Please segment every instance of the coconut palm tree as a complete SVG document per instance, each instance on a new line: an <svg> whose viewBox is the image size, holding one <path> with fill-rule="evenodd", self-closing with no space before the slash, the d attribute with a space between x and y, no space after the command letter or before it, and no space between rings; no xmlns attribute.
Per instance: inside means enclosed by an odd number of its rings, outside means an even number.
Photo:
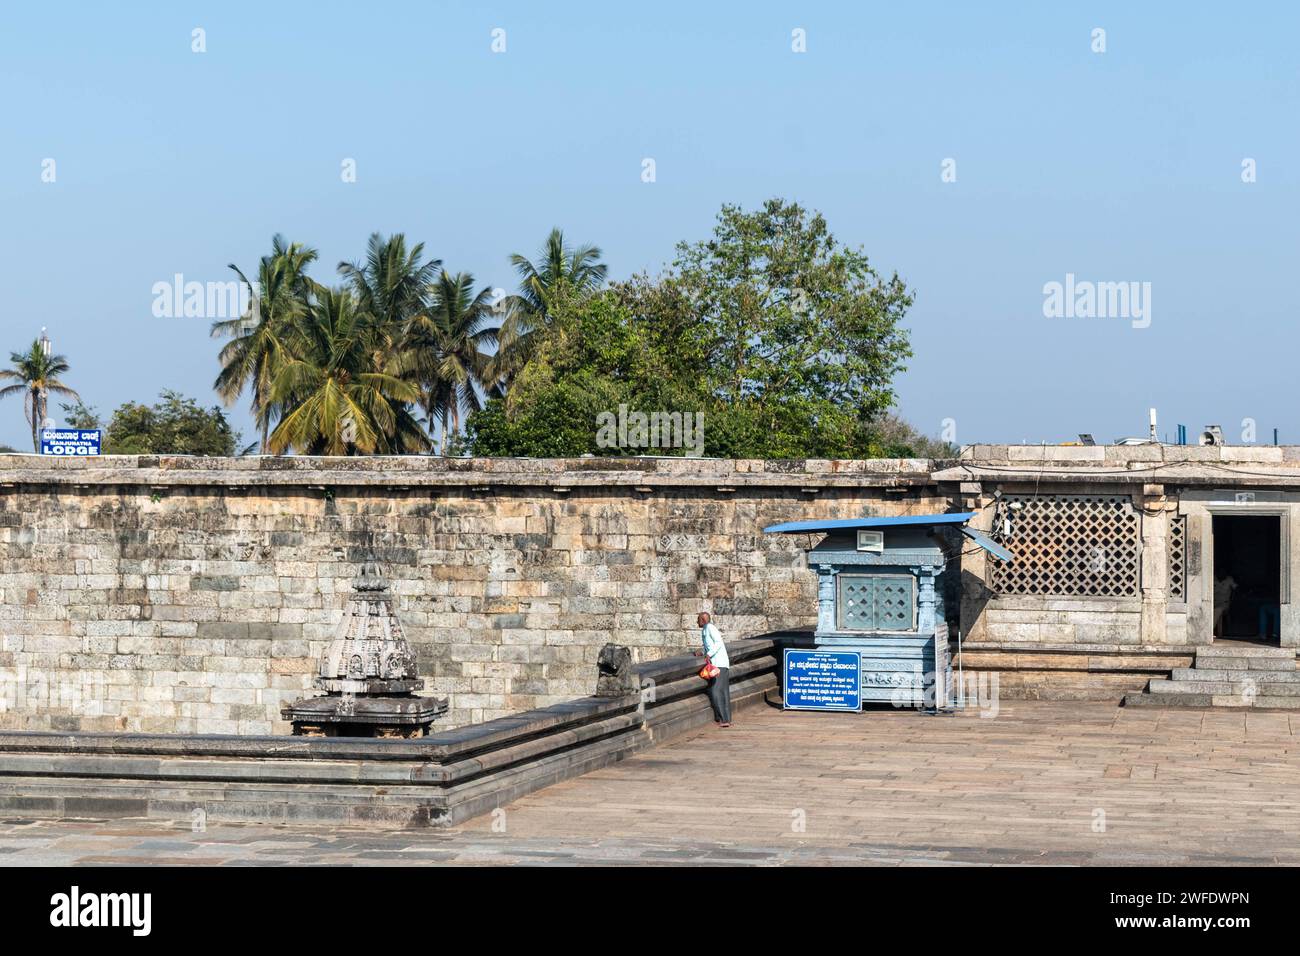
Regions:
<svg viewBox="0 0 1300 956"><path fill-rule="evenodd" d="M269 449L278 455L290 450L308 454L331 455L417 452L427 447L428 439L406 407L421 398L420 387L405 377L396 357L383 344L389 333L381 321L366 310L350 290L320 288L312 297L305 314L289 325L284 336L277 367L267 398L284 411L269 439ZM376 365L375 355L386 356Z"/></svg>
<svg viewBox="0 0 1300 956"><path fill-rule="evenodd" d="M535 263L519 253L512 255L510 261L520 278L519 293L505 301L506 313L500 332L501 347L492 369L494 376L504 381L512 379L532 352L538 337L537 332L549 324L551 305L562 291L582 297L600 289L606 280L607 266L600 262L601 250L592 244L574 248L565 244L562 230L554 227L548 236Z"/></svg>
<svg viewBox="0 0 1300 956"><path fill-rule="evenodd" d="M65 356L48 353L48 340L43 337L33 341L27 352L11 352L10 361L14 364L8 369L0 369L0 381L9 381L15 383L0 388L0 399L20 392L24 393L24 411L30 425L34 452L40 453L40 431L45 420L48 396L52 393L80 400L80 396L71 388L63 384L59 377L71 369Z"/></svg>
<svg viewBox="0 0 1300 956"><path fill-rule="evenodd" d="M271 254L260 259L257 272L258 280L255 287L236 265L228 265L245 285L255 290L248 312L240 318L214 322L211 331L213 337L233 336L220 352L221 370L213 386L226 405L231 405L248 385L251 395L251 409L261 434L260 453L267 453L269 428L281 411L269 398L269 391L282 357L282 341L289 327L304 314L316 284L306 274L306 269L319 257L316 250L299 243L286 244L282 235L273 236Z"/></svg>
<svg viewBox="0 0 1300 956"><path fill-rule="evenodd" d="M365 260L353 263L339 262L338 271L350 289L360 309L370 316L371 365L418 385L422 362L406 347L405 341L412 319L426 310L429 304L430 289L441 268L441 259L424 260L424 243L417 243L408 249L404 234L396 233L386 238L377 232L369 236Z"/></svg>
<svg viewBox="0 0 1300 956"><path fill-rule="evenodd" d="M352 290L359 307L370 314L377 322L375 330L380 333L379 341L389 348L396 346L410 319L427 307L429 290L441 268L441 260L435 259L423 263L424 243L417 243L408 250L404 234L398 233L386 239L377 232L369 237L365 262L355 263L339 262L338 271Z"/></svg>
<svg viewBox="0 0 1300 956"><path fill-rule="evenodd" d="M447 454L450 438L460 432L462 412L471 412L483 407L479 392L490 387L487 381L490 355L483 349L497 344L497 328L491 325L493 318L492 290L486 287L475 294L473 276L468 273L452 274L444 270L430 290L428 309L413 317L408 324L406 346L412 358L411 366L421 384L421 402L430 432L434 421L441 421L441 454Z"/></svg>

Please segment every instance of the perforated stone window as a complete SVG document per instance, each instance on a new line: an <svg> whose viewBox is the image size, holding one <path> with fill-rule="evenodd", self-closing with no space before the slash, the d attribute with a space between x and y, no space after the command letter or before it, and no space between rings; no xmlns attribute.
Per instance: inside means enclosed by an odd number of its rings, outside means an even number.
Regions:
<svg viewBox="0 0 1300 956"><path fill-rule="evenodd" d="M909 575L884 575L840 574L838 578L838 590L839 628L846 630L911 630L913 626L915 601L915 579Z"/></svg>
<svg viewBox="0 0 1300 956"><path fill-rule="evenodd" d="M998 594L1082 597L1138 597L1141 551L1139 517L1127 496L1075 495L1010 495L1003 498L1011 524L1010 536L1003 541L1014 557L1011 562L992 562L990 587Z"/></svg>
<svg viewBox="0 0 1300 956"><path fill-rule="evenodd" d="M1181 601L1185 600L1186 571L1186 516L1173 516L1170 521L1169 534L1167 543L1168 551L1168 595L1170 600Z"/></svg>

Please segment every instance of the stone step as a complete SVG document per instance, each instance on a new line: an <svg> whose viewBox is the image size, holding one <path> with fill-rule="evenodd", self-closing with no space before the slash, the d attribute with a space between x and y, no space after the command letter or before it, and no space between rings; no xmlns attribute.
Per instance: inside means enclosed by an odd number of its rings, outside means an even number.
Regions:
<svg viewBox="0 0 1300 956"><path fill-rule="evenodd" d="M1288 658L1292 660L1296 659L1296 649L1292 647L1280 647L1229 641L1216 643L1197 648L1195 653L1199 656L1213 657L1222 656L1283 659Z"/></svg>
<svg viewBox="0 0 1300 956"><path fill-rule="evenodd" d="M1206 694L1160 694L1142 693L1140 694L1128 694L1123 699L1123 707L1213 707L1212 695Z"/></svg>
<svg viewBox="0 0 1300 956"><path fill-rule="evenodd" d="M1202 667L1189 668L1173 668L1170 673L1173 681L1240 681L1248 679L1253 680L1257 683L1300 683L1300 670L1250 670Z"/></svg>
<svg viewBox="0 0 1300 956"><path fill-rule="evenodd" d="M1300 709L1300 697L1258 696L1248 703L1241 697L1196 693L1174 694L1144 694L1127 694L1123 700L1124 707L1155 707L1206 708L1231 710L1285 710Z"/></svg>
<svg viewBox="0 0 1300 956"><path fill-rule="evenodd" d="M1175 680L1153 679L1149 685L1149 692L1153 694L1201 694L1246 696L1247 692L1254 696L1300 696L1300 683L1253 682L1249 683L1237 680L1229 681L1197 680Z"/></svg>
<svg viewBox="0 0 1300 956"><path fill-rule="evenodd" d="M1296 670L1296 660L1292 657L1277 658L1271 657L1246 657L1222 655L1202 656L1198 653L1193 666L1199 669L1210 669L1267 672L1268 671L1283 672Z"/></svg>

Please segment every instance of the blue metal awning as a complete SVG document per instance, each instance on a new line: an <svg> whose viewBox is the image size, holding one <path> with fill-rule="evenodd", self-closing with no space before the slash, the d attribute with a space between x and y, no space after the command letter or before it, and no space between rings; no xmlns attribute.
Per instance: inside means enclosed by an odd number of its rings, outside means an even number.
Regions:
<svg viewBox="0 0 1300 956"><path fill-rule="evenodd" d="M764 533L801 533L886 527L964 524L976 515L975 511L967 513L946 513L942 514L860 518L814 521L789 522L770 526L764 529Z"/></svg>
<svg viewBox="0 0 1300 956"><path fill-rule="evenodd" d="M995 542L985 533L967 526L967 521L976 516L976 512L918 515L787 522L770 526L764 529L764 533L815 533L873 528L916 526L959 525L962 533L986 551L1003 561L1011 561L1013 556L1008 550Z"/></svg>

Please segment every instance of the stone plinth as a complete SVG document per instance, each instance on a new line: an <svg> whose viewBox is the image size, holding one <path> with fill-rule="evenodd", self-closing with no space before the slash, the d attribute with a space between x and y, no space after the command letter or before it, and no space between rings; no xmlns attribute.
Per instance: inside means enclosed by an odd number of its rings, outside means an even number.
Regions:
<svg viewBox="0 0 1300 956"><path fill-rule="evenodd" d="M448 704L446 699L421 697L411 694L406 696L370 696L336 695L302 699L285 708L282 715L293 723L294 734L300 736L380 737L409 738L427 735L431 722L446 714Z"/></svg>

